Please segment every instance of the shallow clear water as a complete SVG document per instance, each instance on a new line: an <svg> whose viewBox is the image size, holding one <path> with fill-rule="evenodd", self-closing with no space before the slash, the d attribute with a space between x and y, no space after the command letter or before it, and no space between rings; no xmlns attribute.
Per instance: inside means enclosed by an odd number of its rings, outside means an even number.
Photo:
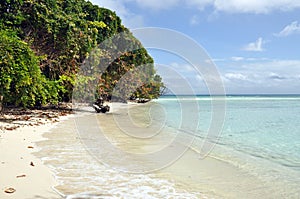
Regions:
<svg viewBox="0 0 300 199"><path fill-rule="evenodd" d="M159 177L151 173L137 174L123 172L115 169L109 165L103 164L104 162L95 157L88 151L77 133L76 123L74 119L70 119L61 123L49 132L43 135L46 139L37 143L41 150L34 155L42 159L45 164L52 170L59 184L54 188L65 198L72 199L114 198L188 198L208 198L200 192L191 192L184 189L176 187L174 182L170 179ZM96 115L101 121L107 124L113 120L111 114L103 115ZM100 153L104 151L103 147L100 143L97 147ZM90 118L95 117L94 113L83 116ZM119 159L116 154L111 154L117 156L109 158L115 159L118 164Z"/></svg>
<svg viewBox="0 0 300 199"><path fill-rule="evenodd" d="M296 170L300 170L300 96L286 96L271 96L267 97L253 96L235 96L226 98L226 114L223 127L218 144L227 146L248 154L270 160L288 167L292 167ZM166 124L176 128L181 128L180 123L182 119L180 109L183 109L179 105L184 103L184 108L188 109L189 103L194 103L195 99L198 105L198 109L189 110L190 112L197 111L199 114L199 126L195 135L201 137L205 137L211 120L211 97L190 97L181 98L169 97L164 97L155 101L165 107L168 113ZM190 117L189 122L194 123L194 119Z"/></svg>
<svg viewBox="0 0 300 199"><path fill-rule="evenodd" d="M251 174L256 176L265 182L265 186L278 186L274 188L279 189L283 196L292 197L300 197L300 191L298 187L300 181L300 96L231 96L226 98L226 114L223 129L219 135L218 139L212 141L218 142L210 155L227 162ZM177 129L181 120L180 111L175 110L181 102L185 108L189 108L188 103L198 102L198 109L188 111L198 111L199 125L197 129L192 132L197 137L201 138L199 142L203 141L207 135L207 131L211 122L212 109L211 104L211 98L206 96L190 97L186 96L177 98L173 96L168 96L157 100L156 102L172 110L172 114L169 114L167 124ZM196 122L191 118L190 122ZM273 181L280 181L277 184Z"/></svg>
<svg viewBox="0 0 300 199"><path fill-rule="evenodd" d="M296 98L292 99L283 99L279 100L275 99L269 99L257 100L245 99L237 101L229 100L228 105L228 117L225 124L222 138L220 142L224 144L234 143L233 147L237 150L280 164L300 171L300 102L300 98Z"/></svg>
<svg viewBox="0 0 300 199"><path fill-rule="evenodd" d="M182 132L181 136L194 136L196 139L193 145L187 145L191 150L176 163L168 169L149 174L132 174L119 171L98 161L86 151L82 140L76 132L76 122L72 120L65 121L44 136L49 139L38 144L42 149L38 154L48 166L52 168L61 184L55 188L70 198L197 198L300 198L300 192L300 96L234 96L226 98L226 113L222 130L219 134L215 134L210 141L216 145L209 155L215 159L210 159L205 162L199 161L199 156L191 151L200 151L213 117L213 111L211 98L206 96L191 97L185 96L178 97L166 96L144 106L135 106L127 113L117 113L121 122L127 114L135 115L132 119L136 122L146 124L143 128L150 124L149 120L153 119L152 123L163 123L169 131L165 136L166 140L171 137L168 133L176 133L178 129ZM121 137L110 124L114 120L112 114L102 115L97 115L101 125L105 125L107 129L107 139L116 140ZM125 148L135 151L147 149L158 143L157 139L147 147L147 142L142 139L134 144L133 140L121 138L125 141ZM100 144L94 147L101 154L106 149ZM120 156L107 153L113 157L109 157L118 164ZM91 139L88 134L89 125L87 125L87 138ZM90 117L93 112L84 117ZM175 146L171 141L170 147ZM190 189L192 184L195 188ZM148 111L147 107L151 107Z"/></svg>

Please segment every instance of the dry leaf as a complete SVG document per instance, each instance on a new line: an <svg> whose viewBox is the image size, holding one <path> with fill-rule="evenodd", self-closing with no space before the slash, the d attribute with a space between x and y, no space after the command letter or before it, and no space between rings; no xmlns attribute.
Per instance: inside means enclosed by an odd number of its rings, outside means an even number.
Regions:
<svg viewBox="0 0 300 199"><path fill-rule="evenodd" d="M29 116L24 116L23 119L27 121L32 117Z"/></svg>
<svg viewBox="0 0 300 199"><path fill-rule="evenodd" d="M24 174L16 176L16 178L20 178L25 177L27 176Z"/></svg>
<svg viewBox="0 0 300 199"><path fill-rule="evenodd" d="M15 192L16 190L13 188L9 188L5 189L6 190L3 192L8 193L10 194Z"/></svg>

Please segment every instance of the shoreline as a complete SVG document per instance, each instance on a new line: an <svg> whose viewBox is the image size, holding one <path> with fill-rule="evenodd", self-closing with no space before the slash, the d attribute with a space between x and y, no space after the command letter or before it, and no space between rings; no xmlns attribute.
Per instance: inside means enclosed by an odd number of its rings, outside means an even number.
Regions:
<svg viewBox="0 0 300 199"><path fill-rule="evenodd" d="M233 180L232 187L239 186L238 180L242 180L246 184L255 188L255 184L251 181L261 183L261 182L253 176L243 172L236 167L224 161L211 156L207 156L203 159L200 159L200 153L196 150L197 146L194 142L189 145L184 141L190 141L184 136L192 136L190 135L182 134L179 140L174 139L178 136L177 134L167 127L163 129L161 133L154 136L152 140L142 139L134 139L129 135L123 133L117 130L121 126L116 126L112 124L104 127L105 137L124 151L135 154L142 153L147 154L161 150L162 148L169 147L174 148L185 145L186 149L182 155L177 157L175 162L169 163L158 169L149 173L152 176L156 179L165 179L174 183L175 188L181 191L186 191L195 195L201 198L245 198L244 194L248 192L247 186L242 186L239 190L232 188L217 181L223 178L225 182L229 182ZM142 122L141 115L137 115L138 112L143 113L143 106L137 106L140 110L136 112L133 109L133 119L136 119L135 122ZM156 158L149 160L146 158L144 164L151 164L157 162ZM244 176L245 179L241 179L237 176ZM104 124L107 118L102 118ZM122 169L123 165L115 165L121 167ZM161 156L167 159L167 156ZM146 120L150 118L143 118ZM137 135L136 133L131 135Z"/></svg>
<svg viewBox="0 0 300 199"><path fill-rule="evenodd" d="M174 140L177 134L167 127L163 128L161 133L147 137L147 132L139 131L128 131L134 134L126 134L123 127L133 130L128 124L129 120L139 127L144 128L151 124L146 109L151 106L133 103L116 103L110 104L112 108L110 113L102 114L95 114L92 107L82 107L78 113L88 123L77 123L76 117L65 117L59 118L59 122L55 122L55 129L51 123L34 127L34 131L39 133L37 139L30 138L23 140L21 129L8 132L16 132L13 139L3 138L10 143L24 143L18 151L29 153L39 160L44 168L43 173L46 177L48 185L38 194L47 198L81 198L102 197L107 198L135 195L138 199L144 191L152 190L149 196L155 196L159 199L164 194L175 196L194 198L255 198L263 196L267 198L275 198L282 195L280 188L284 187L280 181L270 181L259 173L251 172L252 159L247 159L246 165L236 165L229 161L225 156L221 158L212 153L204 159L200 159L201 139L189 145L185 141L186 135L181 136L179 140ZM135 169L135 157L124 156L111 150L113 146L132 154L146 154L159 151L166 147L176 148L181 146L188 148L184 154L166 167L149 172L137 173L124 172L123 168ZM93 131L93 125L98 124L91 121L91 119L99 123L106 140L110 142L110 146L104 145ZM149 165L165 159L150 159L143 157L140 161L145 168ZM6 174L10 178L14 177L15 182L24 179L28 176L16 178L24 173L10 175ZM85 140L92 138L98 139L96 145L86 145ZM93 148L102 155L98 156L87 150L87 146ZM78 132L78 125L83 124L83 138ZM213 150L222 151L224 146L216 146ZM155 119L160 116L151 108L149 109L155 113ZM3 144L1 132L0 148ZM235 154L229 153L236 158L241 158ZM24 198L24 194L22 197L6 197L9 198ZM35 148L25 148L30 145ZM268 166L266 172L270 172ZM169 156L166 154L161 158ZM116 120L120 123L115 124ZM53 191L56 195L52 196ZM127 119L130 114L130 120ZM90 144L95 142L86 142ZM17 193L18 189L12 196Z"/></svg>
<svg viewBox="0 0 300 199"><path fill-rule="evenodd" d="M60 199L66 197L65 195L55 188L55 187L60 185L54 172L45 162L42 157L38 157L39 152L44 149L37 143L50 139L44 136L50 132L66 120L70 120L75 115L68 109L45 109L41 110L35 109L29 110L14 108L2 112L0 116L0 198L24 199L29 198L39 198ZM111 113L119 111L121 109L136 105L138 103L128 102L127 104L119 103L108 103L111 107ZM87 113L94 113L94 110L89 106L83 108L83 111Z"/></svg>
<svg viewBox="0 0 300 199"><path fill-rule="evenodd" d="M76 123L75 119L71 119L66 122L59 125L50 132L43 134L46 140L41 140L36 143L42 150L34 154L39 158L56 174L57 182L62 182L53 186L54 190L62 196L68 198L74 198L78 197L87 198L101 194L109 197L115 196L108 190L96 191L86 185L93 182L87 181L83 187L78 187L77 182L86 181L82 179L91 174L84 174L82 167L89 167L96 164L100 167L96 170L102 170L97 176L101 178L103 174L101 173L116 172L122 176L127 174L113 169L114 165L121 168L126 168L124 161L119 162L120 158L117 154L113 154L112 161L116 164L109 167L102 165L108 161L95 158L84 146L76 131ZM162 169L148 173L142 175L149 176L155 181L165 180L178 192L182 194L189 194L193 198L231 198L242 197L247 191L246 187L238 190L233 189L223 192L222 189L228 189L227 185L218 184L218 180L222 179L228 182L232 181L237 182L241 179L233 176L244 176L243 183L251 185L253 180L257 183L256 179L243 173L233 166L223 161L215 159L214 157L207 157L203 160L199 159L199 155L195 149L189 145L186 152L175 162ZM146 117L141 119L144 112L138 114L134 108L128 112L126 111L135 106L137 104L123 104L110 104L113 108L111 113L105 114L93 114L91 108L82 108L86 113L79 112L87 118L96 116L100 124L105 124L103 128L105 136L112 144L127 152L135 154L140 152L145 153L158 150L170 143L168 139L174 139L172 132L166 131L151 141L142 139L132 139L122 132L118 125L112 124L114 117L121 117L130 114L134 117L138 117L136 122L142 122ZM184 145L184 143L178 142L170 144L172 145ZM138 109L142 109L146 106L137 106ZM110 150L102 146L101 149L108 151ZM98 186L100 190L102 189L101 184L92 186ZM232 188L239 184L232 183ZM84 164L82 161L80 157L84 157ZM130 164L130 158L126 160ZM49 159L42 159L45 157L49 157Z"/></svg>
<svg viewBox="0 0 300 199"><path fill-rule="evenodd" d="M74 118L61 123L52 131L44 134L45 140L36 143L42 150L34 154L43 160L45 164L52 168L60 184L54 187L55 190L66 198L83 198L102 197L106 198L115 197L120 198L124 197L141 198L143 192L147 192L147 187L155 188L156 192L151 192L157 199L163 196L183 196L183 198L200 198L195 196L194 193L189 193L180 188L175 188L173 182L168 179L156 177L155 171L154 173L135 174L121 171L111 166L107 165L98 158L95 158L85 147L77 132L75 119ZM86 108L82 108L88 113L83 115L88 118L93 118L94 116L106 124L110 122L115 115L125 114L120 111L128 108L135 107L136 103L130 104L113 104L114 112L107 114L91 114ZM110 131L105 133L111 132L112 136L117 136L121 132L108 124L104 126ZM137 152L138 148L131 148L128 150ZM112 157L118 162L118 155ZM103 145L99 149L104 150ZM203 196L199 192L197 196ZM140 181L137 185L136 181ZM137 194L135 196L130 194Z"/></svg>

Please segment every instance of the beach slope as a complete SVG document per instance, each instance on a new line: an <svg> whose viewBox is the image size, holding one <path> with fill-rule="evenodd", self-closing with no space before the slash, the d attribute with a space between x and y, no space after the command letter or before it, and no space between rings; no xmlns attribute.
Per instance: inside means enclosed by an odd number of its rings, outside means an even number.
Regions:
<svg viewBox="0 0 300 199"><path fill-rule="evenodd" d="M53 127L59 120L59 113L47 113L41 111L33 116L29 114L20 115L4 114L1 115L0 126L0 198L7 199L12 198L17 199L42 198L53 199L62 198L51 188L57 184L54 177L49 168L44 165L41 160L35 157L32 153L40 150L34 143L43 139L42 135Z"/></svg>

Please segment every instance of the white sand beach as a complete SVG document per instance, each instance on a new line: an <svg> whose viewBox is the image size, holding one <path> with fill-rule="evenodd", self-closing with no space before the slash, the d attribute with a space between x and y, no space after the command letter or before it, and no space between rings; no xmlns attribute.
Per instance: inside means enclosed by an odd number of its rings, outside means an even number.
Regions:
<svg viewBox="0 0 300 199"><path fill-rule="evenodd" d="M41 150L35 145L35 142L42 140L43 133L47 132L58 123L58 121L68 116L59 117L60 113L38 111L33 115L29 114L21 114L13 115L12 113L8 114L3 113L1 116L0 127L0 199L26 199L41 198L56 199L62 197L54 191L53 186L58 185L53 174L49 168L43 164L41 160L31 153Z"/></svg>
<svg viewBox="0 0 300 199"><path fill-rule="evenodd" d="M41 150L36 144L36 143L46 139L43 135L48 132L63 120L70 118L65 112L33 110L35 111L16 111L16 115L12 110L7 113L2 113L0 119L0 199L27 199L40 198L55 199L64 198L53 188L59 185L52 170L49 167L45 165L41 159L33 154ZM121 108L127 107L127 104L115 103L110 112L114 112ZM90 108L86 108L91 112L94 111ZM134 103L130 103L129 104L134 105Z"/></svg>

